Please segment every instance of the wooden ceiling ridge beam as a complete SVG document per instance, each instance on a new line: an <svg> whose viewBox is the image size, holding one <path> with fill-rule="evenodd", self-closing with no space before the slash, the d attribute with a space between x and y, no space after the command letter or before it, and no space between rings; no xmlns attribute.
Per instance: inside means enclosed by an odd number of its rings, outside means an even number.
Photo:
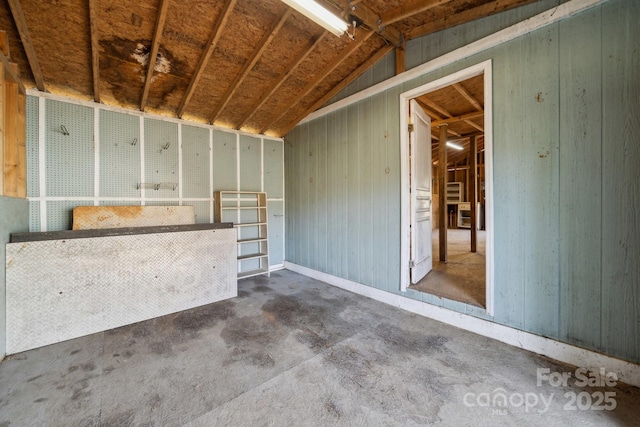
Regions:
<svg viewBox="0 0 640 427"><path fill-rule="evenodd" d="M337 85L296 118L283 132L281 136L286 134L298 124L303 119L308 115L323 105L332 98L339 92L361 75L374 64L392 50L395 48L391 45L385 45L376 52Z"/></svg>
<svg viewBox="0 0 640 427"><path fill-rule="evenodd" d="M8 0L9 5L13 16L14 22L19 33L27 58L30 67L38 90L46 93L46 89L43 76L31 38L28 30L20 0Z"/></svg>
<svg viewBox="0 0 640 427"><path fill-rule="evenodd" d="M243 127L253 116L282 85L294 72L303 61L308 58L308 57L329 33L328 31L324 31L324 32L308 43L299 55L288 68L286 72L282 74L276 83L266 95L262 96L260 102L251 109L241 120L236 128L239 129Z"/></svg>
<svg viewBox="0 0 640 427"><path fill-rule="evenodd" d="M449 2L451 0L411 0L406 2L405 2L400 6L382 14L381 17L381 25L384 26L394 23L401 20L426 11L433 8Z"/></svg>
<svg viewBox="0 0 640 427"><path fill-rule="evenodd" d="M177 116L181 118L183 116L187 106L192 97L209 60L219 40L233 10L238 0L227 0L223 6L206 46L207 46L196 67L184 97L178 107Z"/></svg>
<svg viewBox="0 0 640 427"><path fill-rule="evenodd" d="M431 122L431 126L434 127L440 126L444 124L450 124L468 120L479 117L484 116L484 112L480 111L470 113L466 114L435 121Z"/></svg>
<svg viewBox="0 0 640 427"><path fill-rule="evenodd" d="M90 32L91 43L92 65L94 101L100 104L101 100L100 94L99 54L98 32L97 19L97 0L89 0L89 10Z"/></svg>
<svg viewBox="0 0 640 427"><path fill-rule="evenodd" d="M365 25L381 36L395 47L403 47L404 36L394 27L382 25L382 20L380 16L363 4L354 2L349 2L349 13L360 20Z"/></svg>
<svg viewBox="0 0 640 427"><path fill-rule="evenodd" d="M153 74L157 60L157 56L167 14L170 0L160 0L161 3L156 21L155 31L153 37L152 44L147 63L147 71L142 95L140 105L140 110L144 112L146 105Z"/></svg>
<svg viewBox="0 0 640 427"><path fill-rule="evenodd" d="M368 32L360 36L359 40L350 44L348 48L338 54L336 58L331 62L311 81L307 85L294 101L293 103L287 106L280 112L276 114L275 118L271 120L264 126L260 129L259 133L264 133L272 125L277 122L288 113L290 109L306 96L323 80L341 64L346 59L354 52L360 48L374 33L373 31L368 31Z"/></svg>
<svg viewBox="0 0 640 427"><path fill-rule="evenodd" d="M222 99L212 114L210 121L213 125L236 91L251 71L287 20L292 15L292 8L287 8L287 10L281 15L279 19L274 21L269 29L265 33L256 46L250 57L245 63L243 67L232 82L223 96Z"/></svg>

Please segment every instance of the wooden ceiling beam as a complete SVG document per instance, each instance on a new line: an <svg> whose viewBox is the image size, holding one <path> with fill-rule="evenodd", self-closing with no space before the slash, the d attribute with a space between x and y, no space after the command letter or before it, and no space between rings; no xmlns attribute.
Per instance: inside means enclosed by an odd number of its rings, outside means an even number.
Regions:
<svg viewBox="0 0 640 427"><path fill-rule="evenodd" d="M90 31L91 44L92 62L93 86L94 96L94 101L100 103L101 101L100 93L99 54L98 32L97 19L97 0L89 0L89 9Z"/></svg>
<svg viewBox="0 0 640 427"><path fill-rule="evenodd" d="M13 16L14 22L19 33L28 62L38 89L39 90L45 93L46 89L42 72L27 26L21 5L20 0L8 0L9 5Z"/></svg>
<svg viewBox="0 0 640 427"><path fill-rule="evenodd" d="M480 125L469 119L463 121L465 122L465 123L473 127L479 131L482 132L484 132L484 127Z"/></svg>
<svg viewBox="0 0 640 427"><path fill-rule="evenodd" d="M438 20L426 23L425 24L414 28L405 35L408 40L416 38L452 27L491 15L519 7L528 4L533 3L538 0L496 0L477 7L458 12L452 15L448 15Z"/></svg>
<svg viewBox="0 0 640 427"><path fill-rule="evenodd" d="M435 127L440 126L444 124L450 124L459 122L479 117L484 116L484 112L478 112L480 111L466 114L459 116L451 117L444 119L432 122L430 126Z"/></svg>
<svg viewBox="0 0 640 427"><path fill-rule="evenodd" d="M369 31L361 36L359 40L350 44L348 48L338 54L336 58L330 63L312 80L306 86L293 103L288 105L283 111L277 113L275 118L261 128L259 133L263 133L270 128L273 124L277 122L288 113L291 108L296 105L312 91L323 80L332 72L346 59L363 45L374 33L373 31Z"/></svg>
<svg viewBox="0 0 640 427"><path fill-rule="evenodd" d="M459 83L454 83L452 86L469 102L479 111L484 111L484 110L483 106L461 85L462 84L458 82Z"/></svg>
<svg viewBox="0 0 640 427"><path fill-rule="evenodd" d="M161 0L160 8L157 17L154 36L153 37L152 44L147 63L147 71L140 106L141 111L145 110L153 74L157 60L157 56L167 14L170 0Z"/></svg>
<svg viewBox="0 0 640 427"><path fill-rule="evenodd" d="M249 59L245 63L243 67L229 87L223 96L222 99L212 114L210 121L213 124L217 119L232 97L238 88L251 71L260 58L292 13L292 8L287 8L280 18L272 23L272 25L257 44Z"/></svg>
<svg viewBox="0 0 640 427"><path fill-rule="evenodd" d="M310 40L306 47L302 51L300 55L293 61L293 63L284 74L282 74L276 83L266 95L262 96L260 102L251 109L240 121L240 122L236 128L239 129L243 127L264 104L281 86L293 73L297 68L315 49L324 39L330 32L325 31L314 39Z"/></svg>
<svg viewBox="0 0 640 427"><path fill-rule="evenodd" d="M369 28L374 31L396 47L402 46L404 37L395 27L381 25L381 17L370 9L365 5L360 3L350 2L350 8L349 13L361 21Z"/></svg>
<svg viewBox="0 0 640 427"><path fill-rule="evenodd" d="M181 118L183 116L187 106L192 97L196 87L216 46L229 19L231 13L237 2L237 0L226 0L222 8L207 44L206 50L200 58L183 99L180 104L176 115Z"/></svg>
<svg viewBox="0 0 640 427"><path fill-rule="evenodd" d="M10 49L8 37L5 30L0 30L0 52L2 52L7 59L10 59Z"/></svg>
<svg viewBox="0 0 640 427"><path fill-rule="evenodd" d="M337 85L308 108L286 127L281 136L285 135L299 123L303 119L308 115L323 105L332 98L339 92L361 75L374 64L388 53L395 48L391 45L385 45L365 61L356 69L345 78Z"/></svg>
<svg viewBox="0 0 640 427"><path fill-rule="evenodd" d="M400 6L382 14L381 17L381 25L384 26L391 24L414 15L449 2L451 0L411 0L406 2L405 2Z"/></svg>

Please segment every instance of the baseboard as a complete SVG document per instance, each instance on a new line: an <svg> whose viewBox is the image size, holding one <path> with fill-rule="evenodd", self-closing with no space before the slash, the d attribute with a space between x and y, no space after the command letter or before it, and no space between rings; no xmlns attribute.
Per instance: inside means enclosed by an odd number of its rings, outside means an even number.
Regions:
<svg viewBox="0 0 640 427"><path fill-rule="evenodd" d="M420 315L526 350L578 367L584 368L597 373L603 368L607 372L614 372L620 381L640 388L640 365L635 364L589 350L513 328L483 319L398 295L292 263L285 261L283 266L289 270L329 284L399 308Z"/></svg>

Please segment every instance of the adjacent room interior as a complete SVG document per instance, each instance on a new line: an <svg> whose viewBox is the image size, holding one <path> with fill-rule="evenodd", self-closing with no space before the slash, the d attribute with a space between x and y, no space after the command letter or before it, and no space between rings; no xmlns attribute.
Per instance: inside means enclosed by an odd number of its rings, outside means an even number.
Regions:
<svg viewBox="0 0 640 427"><path fill-rule="evenodd" d="M0 426L406 425L635 425L640 415L640 170L639 2L635 0L157 0L141 2L118 0L0 0L0 395Z"/></svg>

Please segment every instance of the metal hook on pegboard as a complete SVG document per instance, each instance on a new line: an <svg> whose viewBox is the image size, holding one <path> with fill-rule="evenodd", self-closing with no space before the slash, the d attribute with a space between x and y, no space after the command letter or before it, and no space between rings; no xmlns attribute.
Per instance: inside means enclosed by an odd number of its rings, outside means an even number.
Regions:
<svg viewBox="0 0 640 427"><path fill-rule="evenodd" d="M67 129L64 125L60 125L60 127L62 134L66 136L70 135Z"/></svg>
<svg viewBox="0 0 640 427"><path fill-rule="evenodd" d="M131 144L132 146L136 146L138 141L138 138L134 138Z"/></svg>

